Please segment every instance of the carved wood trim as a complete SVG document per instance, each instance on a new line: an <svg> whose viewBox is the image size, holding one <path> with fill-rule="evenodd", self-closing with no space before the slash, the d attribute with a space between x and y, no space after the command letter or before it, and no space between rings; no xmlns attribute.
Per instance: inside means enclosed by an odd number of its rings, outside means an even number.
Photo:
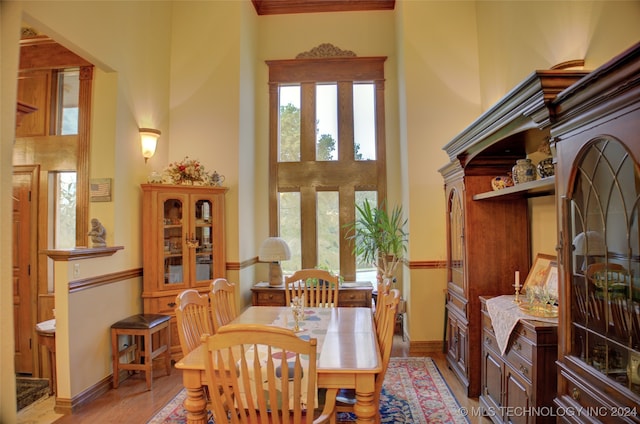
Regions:
<svg viewBox="0 0 640 424"><path fill-rule="evenodd" d="M380 10L393 10L395 6L395 0L251 0L258 15L270 15L281 14L304 13L333 12Z"/></svg>
<svg viewBox="0 0 640 424"><path fill-rule="evenodd" d="M311 58L343 57L354 57L358 56L352 51L348 50L343 50L334 45L330 43L323 43L308 51L300 53L296 56L296 59Z"/></svg>
<svg viewBox="0 0 640 424"><path fill-rule="evenodd" d="M84 246L88 244L89 208L90 144L91 110L91 106L93 75L93 66L84 66L80 68L79 81L79 98L78 135L77 167L76 214L76 246Z"/></svg>

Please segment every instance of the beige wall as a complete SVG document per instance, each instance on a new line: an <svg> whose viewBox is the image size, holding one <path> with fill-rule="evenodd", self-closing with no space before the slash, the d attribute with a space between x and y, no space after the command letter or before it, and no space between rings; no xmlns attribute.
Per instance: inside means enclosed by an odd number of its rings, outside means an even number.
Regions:
<svg viewBox="0 0 640 424"><path fill-rule="evenodd" d="M15 123L16 75L18 51L20 8L4 2L0 4L0 48L2 53L0 63L0 195L0 222L8 223L12 221L12 205L10 201L12 190L12 166L11 162L13 142L15 135ZM0 339L8 342L0 343L0 411L0 422L11 423L15 421L16 400L15 391L14 344L9 341L14 341L12 266L12 225L0 225Z"/></svg>
<svg viewBox="0 0 640 424"><path fill-rule="evenodd" d="M403 121L401 143L405 152L402 163L403 179L403 197L409 216L410 262L444 261L446 257L445 226L445 213L443 181L437 170L447 162L447 156L441 147L462 128L480 114L480 91L478 73L476 11L474 2L418 2L406 1L399 4L398 15L402 36L399 40L398 48L402 57L400 79L404 100L401 104L401 117ZM404 296L408 301L406 326L412 341L435 341L443 339L444 291L446 284L446 271L440 268L418 268L410 271L410 284L404 286Z"/></svg>
<svg viewBox="0 0 640 424"><path fill-rule="evenodd" d="M406 175L403 179L403 199L408 206L410 223L410 258L411 262L434 261L445 259L445 202L442 179L437 169L447 163L448 159L441 148L535 69L547 69L558 63L577 58L584 58L588 68L593 69L639 40L640 28L635 23L640 15L640 2L545 2L542 8L540 2L483 1L475 2L419 1L401 0L396 6L399 38L397 55L401 57L399 79L401 103L401 143L406 145L407 154L401 165ZM434 341L442 338L444 307L443 291L446 287L446 273L439 269L421 269L411 269L408 311L408 327L412 341ZM532 253L554 253L556 242L555 206L552 199L537 199L530 202Z"/></svg>
<svg viewBox="0 0 640 424"><path fill-rule="evenodd" d="M15 127L7 114L15 112L18 40L20 25L23 21L46 33L95 64L92 125L91 178L113 178L112 203L91 203L89 216L99 218L107 229L107 243L125 248L111 257L79 261L81 275L72 278L85 278L141 267L140 183L144 182L155 162L163 165L167 162L169 139L169 54L171 3L164 2L2 2L2 17L11 15L9 22L2 25L2 64L7 70L2 73L3 94L2 99L2 197L7 200L10 195L10 155L4 155L4 149L10 149ZM129 280L72 294L67 289L72 262L63 262L56 265L57 354L59 386L58 396L63 399L71 399L111 374L109 326L117 320L141 311L141 279ZM146 167L140 153L138 127L158 127L163 133L157 154ZM6 394L4 383L2 387L0 422L15 422L15 391ZM12 340L11 297L2 295L2 311L3 339ZM2 351L2 374L13 375L13 354ZM10 266L2 266L2 291L11 291ZM10 252L10 230L5 224L0 252ZM4 87L11 87L12 94L6 96ZM11 254L1 256L10 261ZM3 208L11 203L2 201ZM7 383L13 378L2 378Z"/></svg>
<svg viewBox="0 0 640 424"><path fill-rule="evenodd" d="M327 41L362 56L385 56L389 202L403 204L410 220L410 262L439 261L445 259L445 212L442 180L437 170L448 161L441 147L531 71L582 55L591 69L640 39L639 2L546 2L543 9L535 2L398 1L395 11L312 14L257 17L248 1L170 2L161 1L99 2L95 1L1 2L1 96L0 196L10 199L11 151L14 128L19 22L27 21L97 65L92 133L91 177L114 177L114 202L91 205L91 214L106 223L109 243L125 247L112 257L81 262L82 277L141 267L140 185L150 172L186 155L202 160L206 167L225 175L230 189L227 199L227 261L241 263L256 256L259 244L267 234L267 130L268 126L267 59L287 59ZM139 308L140 281L134 280L59 297L65 311L57 309L62 341L62 394L73 397L109 373L108 325ZM447 274L441 269L404 269L403 293L409 300L408 326L412 342L436 342L442 338L443 294ZM4 341L14 338L11 309L11 226L0 227L0 335ZM0 422L14 422L13 347L7 342L0 346ZM162 131L157 154L145 165L140 154L137 127L152 126ZM266 278L267 270L263 264L229 272L229 278L240 283L246 303L250 284L257 279ZM555 243L552 227L537 223L532 227L534 250L546 250ZM553 215L553 205L534 204L534 217L541 206L540 221ZM10 201L1 201L0 218L10 222ZM113 309L103 309L102 299L118 304ZM65 279L59 279L58 293L64 291ZM97 346L102 355L86 353Z"/></svg>

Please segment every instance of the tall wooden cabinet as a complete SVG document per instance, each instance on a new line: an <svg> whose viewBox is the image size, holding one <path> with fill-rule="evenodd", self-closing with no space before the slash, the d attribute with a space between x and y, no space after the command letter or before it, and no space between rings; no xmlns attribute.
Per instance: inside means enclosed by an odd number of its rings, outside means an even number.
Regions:
<svg viewBox="0 0 640 424"><path fill-rule="evenodd" d="M193 288L201 292L208 291L212 279L225 277L226 273L224 218L226 188L221 187L155 184L143 184L142 226L143 236L143 258L144 270L142 298L145 313L158 313L172 315L171 347L172 359L179 360L182 356L174 314L176 294L186 289Z"/></svg>
<svg viewBox="0 0 640 424"><path fill-rule="evenodd" d="M557 203L559 210L559 239L561 247L559 264L560 314L557 406L564 410L583 411L578 415L563 414L559 422L640 422L640 230L638 222L640 205L640 42L560 94L553 103L556 116L551 131L557 151Z"/></svg>
<svg viewBox="0 0 640 424"><path fill-rule="evenodd" d="M519 184L499 191L493 191L491 181L494 177L507 175L516 161L537 150L539 146L549 138L549 102L561 91L586 74L578 71L551 70L534 72L445 146L450 162L439 170L444 177L447 212L448 285L447 290L447 360L450 367L466 388L468 397L476 397L480 394L482 330L479 295L513 294L514 271L527 276L531 260L528 209L528 196L551 195L554 191L554 177Z"/></svg>

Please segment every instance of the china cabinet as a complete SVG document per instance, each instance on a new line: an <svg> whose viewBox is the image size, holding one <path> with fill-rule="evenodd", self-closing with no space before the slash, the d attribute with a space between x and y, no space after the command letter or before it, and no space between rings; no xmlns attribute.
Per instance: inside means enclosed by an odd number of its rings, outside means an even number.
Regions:
<svg viewBox="0 0 640 424"><path fill-rule="evenodd" d="M226 188L206 186L143 184L142 224L143 238L143 258L144 270L142 298L145 313L171 315L171 345L172 359L180 359L182 355L176 325L174 312L176 295L183 290L191 288L204 292L208 291L212 279L225 277L226 271L224 221L225 196Z"/></svg>
<svg viewBox="0 0 640 424"><path fill-rule="evenodd" d="M585 75L583 71L550 70L535 71L477 119L465 130L443 147L451 161L439 170L445 181L447 224L447 331L446 350L448 365L466 388L467 396L476 397L480 394L482 329L479 295L513 294L514 274L517 270L522 275L527 275L531 259L529 231L528 198L533 196L550 195L554 192L554 176L525 182L499 190L492 190L492 180L498 176L507 176L517 161L538 150L540 146L548 141L550 116L548 106L551 100L561 91Z"/></svg>
<svg viewBox="0 0 640 424"><path fill-rule="evenodd" d="M559 258L560 316L557 405L564 410L582 410L581 415L559 417L561 422L640 422L640 229L638 225L640 196L640 44L636 44L557 96L553 103L556 117L551 128L552 139L557 151L557 197L560 250Z"/></svg>

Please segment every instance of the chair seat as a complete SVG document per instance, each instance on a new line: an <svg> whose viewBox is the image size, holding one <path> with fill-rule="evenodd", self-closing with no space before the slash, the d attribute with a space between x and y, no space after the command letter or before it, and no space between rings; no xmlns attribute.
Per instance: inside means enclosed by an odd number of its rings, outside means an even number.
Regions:
<svg viewBox="0 0 640 424"><path fill-rule="evenodd" d="M170 320L170 316L166 315L154 314L139 314L128 317L112 324L111 328L116 329L149 329Z"/></svg>

